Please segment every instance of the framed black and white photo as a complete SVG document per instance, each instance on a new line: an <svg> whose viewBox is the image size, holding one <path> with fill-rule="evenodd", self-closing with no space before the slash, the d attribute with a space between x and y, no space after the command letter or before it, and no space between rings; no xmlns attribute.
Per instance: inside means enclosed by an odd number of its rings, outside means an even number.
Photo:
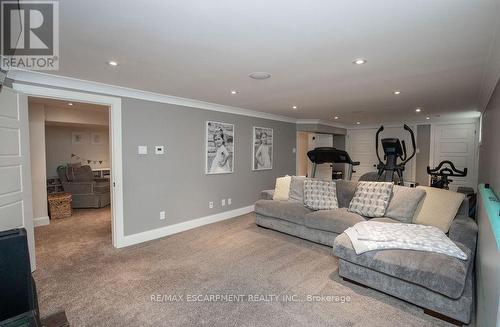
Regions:
<svg viewBox="0 0 500 327"><path fill-rule="evenodd" d="M234 169L234 125L222 122L206 121L206 153L205 174L212 174L233 173Z"/></svg>
<svg viewBox="0 0 500 327"><path fill-rule="evenodd" d="M252 170L268 170L273 168L273 128L257 127L253 127L253 139L252 146L253 144L252 159Z"/></svg>

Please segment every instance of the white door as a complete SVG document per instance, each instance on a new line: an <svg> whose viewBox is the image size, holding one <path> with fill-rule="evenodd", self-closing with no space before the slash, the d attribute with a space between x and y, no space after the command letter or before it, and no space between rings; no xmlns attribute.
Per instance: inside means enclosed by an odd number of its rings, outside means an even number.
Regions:
<svg viewBox="0 0 500 327"><path fill-rule="evenodd" d="M318 147L333 147L333 134L326 134L312 133L308 135L308 151ZM315 177L320 179L327 180L331 180L332 176L332 164L328 163L317 165ZM309 175L307 176L312 176L312 164L310 160L308 160L308 169Z"/></svg>
<svg viewBox="0 0 500 327"><path fill-rule="evenodd" d="M361 161L359 166L354 167L355 173L353 173L352 180L356 181L364 173L376 171L376 166L378 162L375 150L375 139L378 128L370 128L366 129L352 129L347 132L347 150L353 161ZM405 141L408 155L409 156L413 149L411 143L411 135L401 126L395 127L384 127L384 131L380 133L379 146L379 154L381 159L384 160L384 152L380 140L383 138L397 138ZM408 182L415 180L415 156L405 165L404 180ZM414 126L410 126L415 133L416 130Z"/></svg>
<svg viewBox="0 0 500 327"><path fill-rule="evenodd" d="M466 167L468 172L466 177L452 177L453 182L450 185L450 189L453 190L460 186L466 186L476 189L477 183L477 155L476 124L472 123L466 124L447 124L431 125L431 168L436 167L442 160L450 160L457 168L461 170Z"/></svg>
<svg viewBox="0 0 500 327"><path fill-rule="evenodd" d="M24 227L27 231L32 270L35 266L34 236L32 204L30 160L29 152L28 115L28 108L27 97L17 93L6 87L4 87L0 93L0 231L16 228Z"/></svg>
<svg viewBox="0 0 500 327"><path fill-rule="evenodd" d="M347 131L346 148L349 155L353 161L359 161L360 165L353 167L354 171L350 180L357 181L364 173L376 171L375 167L378 162L375 152L375 134L378 129L354 129Z"/></svg>

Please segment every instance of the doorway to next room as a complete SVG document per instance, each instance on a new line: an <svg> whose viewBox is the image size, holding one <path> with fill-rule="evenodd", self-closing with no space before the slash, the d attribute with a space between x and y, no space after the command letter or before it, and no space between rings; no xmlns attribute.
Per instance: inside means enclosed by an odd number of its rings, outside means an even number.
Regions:
<svg viewBox="0 0 500 327"><path fill-rule="evenodd" d="M110 108L106 106L73 101L34 97L28 97L28 105L33 204L33 211L35 231L35 245L38 265L43 267L44 263L51 262L66 255L75 249L92 251L92 244L102 242L104 237L108 243L112 243L111 194L111 182L110 114Z"/></svg>

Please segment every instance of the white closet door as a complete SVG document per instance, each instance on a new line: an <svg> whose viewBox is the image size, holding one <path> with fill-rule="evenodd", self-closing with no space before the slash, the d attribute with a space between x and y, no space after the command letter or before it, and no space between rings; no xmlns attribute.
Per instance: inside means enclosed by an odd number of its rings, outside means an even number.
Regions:
<svg viewBox="0 0 500 327"><path fill-rule="evenodd" d="M28 120L28 108L27 97L4 87L0 93L0 231L24 227L27 231L32 269L35 267L34 236L32 205L30 159L29 143Z"/></svg>
<svg viewBox="0 0 500 327"><path fill-rule="evenodd" d="M442 160L449 160L453 162L456 167L461 170L467 166L468 172L467 177L452 177L453 182L450 185L450 189L455 190L460 186L472 187L476 190L477 182L477 151L476 128L476 124L471 123L465 124L439 124L431 126L431 164L432 168L436 167Z"/></svg>

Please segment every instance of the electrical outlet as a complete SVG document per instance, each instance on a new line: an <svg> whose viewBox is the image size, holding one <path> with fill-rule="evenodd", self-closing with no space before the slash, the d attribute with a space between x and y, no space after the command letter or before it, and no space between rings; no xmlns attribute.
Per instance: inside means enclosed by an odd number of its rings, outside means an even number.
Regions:
<svg viewBox="0 0 500 327"><path fill-rule="evenodd" d="M227 200L223 199L221 201L221 206L225 206L226 205L226 201Z"/></svg>
<svg viewBox="0 0 500 327"><path fill-rule="evenodd" d="M166 219L166 215L165 211L160 211L160 220L165 220Z"/></svg>
<svg viewBox="0 0 500 327"><path fill-rule="evenodd" d="M292 153L296 154L294 153L296 153L296 148L292 148Z"/></svg>
<svg viewBox="0 0 500 327"><path fill-rule="evenodd" d="M208 207L211 209L213 209L214 205L214 204L212 201L208 203Z"/></svg>
<svg viewBox="0 0 500 327"><path fill-rule="evenodd" d="M232 199L230 198L227 199L227 204L230 205L232 204Z"/></svg>

